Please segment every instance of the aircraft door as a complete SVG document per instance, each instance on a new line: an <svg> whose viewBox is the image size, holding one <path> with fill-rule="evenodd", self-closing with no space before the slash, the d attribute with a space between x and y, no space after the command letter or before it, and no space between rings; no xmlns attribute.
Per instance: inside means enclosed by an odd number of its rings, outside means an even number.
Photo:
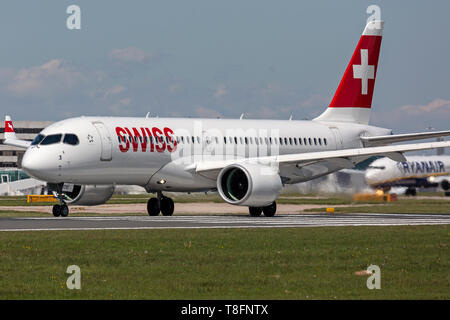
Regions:
<svg viewBox="0 0 450 320"><path fill-rule="evenodd" d="M336 149L337 150L342 149L343 147L343 140L339 130L337 127L329 127L331 131L332 132L335 139Z"/></svg>
<svg viewBox="0 0 450 320"><path fill-rule="evenodd" d="M103 161L111 161L112 159L112 141L111 136L108 130L104 124L105 123L99 122L93 122L93 124L98 132L100 136L101 140L101 155L100 160Z"/></svg>

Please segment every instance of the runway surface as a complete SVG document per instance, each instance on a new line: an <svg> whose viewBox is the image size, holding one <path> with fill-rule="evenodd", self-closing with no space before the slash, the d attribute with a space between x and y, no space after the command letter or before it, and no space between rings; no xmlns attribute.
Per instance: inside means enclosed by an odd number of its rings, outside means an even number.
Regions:
<svg viewBox="0 0 450 320"><path fill-rule="evenodd" d="M279 215L270 218L262 216L256 217L231 215L221 216L173 216L169 217L159 216L155 217L143 216L99 217L82 217L70 216L65 218L57 217L0 218L0 231L29 231L62 230L96 230L119 229L164 229L193 228L197 229L206 228L267 228L290 227L314 227L337 226L387 226L410 225L441 225L450 224L450 215L420 214L362 214L301 214Z"/></svg>

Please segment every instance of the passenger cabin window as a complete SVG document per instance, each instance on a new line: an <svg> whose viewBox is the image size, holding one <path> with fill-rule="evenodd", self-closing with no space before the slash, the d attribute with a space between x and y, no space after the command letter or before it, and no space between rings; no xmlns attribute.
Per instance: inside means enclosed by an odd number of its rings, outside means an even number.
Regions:
<svg viewBox="0 0 450 320"><path fill-rule="evenodd" d="M44 138L40 144L41 145L46 145L55 144L60 142L62 137L62 134L56 134L52 135L49 135Z"/></svg>
<svg viewBox="0 0 450 320"><path fill-rule="evenodd" d="M65 134L64 136L63 143L71 145L77 145L79 144L79 140L77 136L74 134Z"/></svg>

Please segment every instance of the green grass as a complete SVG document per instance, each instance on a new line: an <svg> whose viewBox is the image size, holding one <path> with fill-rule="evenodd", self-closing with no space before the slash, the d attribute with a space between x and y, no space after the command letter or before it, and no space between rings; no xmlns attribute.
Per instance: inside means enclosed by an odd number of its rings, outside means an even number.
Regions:
<svg viewBox="0 0 450 320"><path fill-rule="evenodd" d="M35 232L0 232L0 299L364 299L450 299L449 256L449 226L406 226L402 227L359 227L268 229L148 230L69 231ZM366 286L367 277L355 276L356 271L365 270L371 263L381 267L381 290L369 290ZM73 263L81 268L81 290L70 290L66 288L66 268Z"/></svg>

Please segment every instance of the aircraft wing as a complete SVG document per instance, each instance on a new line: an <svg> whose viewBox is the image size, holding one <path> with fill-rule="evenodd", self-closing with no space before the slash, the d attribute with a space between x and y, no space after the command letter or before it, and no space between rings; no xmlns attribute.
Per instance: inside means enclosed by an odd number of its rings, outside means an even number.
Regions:
<svg viewBox="0 0 450 320"><path fill-rule="evenodd" d="M385 145L398 142L410 141L411 140L426 139L439 137L450 136L450 131L436 131L434 132L424 132L418 133L400 134L394 135L374 136L368 137L362 136L361 139L363 141L364 145L369 147L372 146L376 146Z"/></svg>
<svg viewBox="0 0 450 320"><path fill-rule="evenodd" d="M407 152L431 149L446 147L450 147L450 141L445 141L441 142L437 142L397 145L393 146L388 146L348 149L329 151L302 153L273 156L269 156L256 158L248 158L212 161L203 161L191 164L185 169L200 172L219 170L234 163L252 162L264 165L276 164L293 165L300 167L321 161L330 161L335 162L344 168L351 168L358 162L358 159L365 159L371 156L385 156L397 161L407 161L402 153Z"/></svg>

